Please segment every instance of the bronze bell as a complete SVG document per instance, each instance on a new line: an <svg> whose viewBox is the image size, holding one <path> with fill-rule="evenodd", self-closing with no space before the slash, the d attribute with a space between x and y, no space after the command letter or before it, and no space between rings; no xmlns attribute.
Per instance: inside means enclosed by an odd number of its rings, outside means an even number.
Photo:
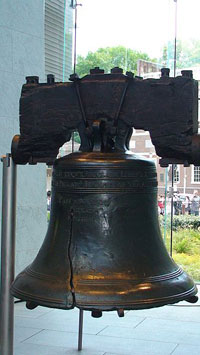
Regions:
<svg viewBox="0 0 200 355"><path fill-rule="evenodd" d="M175 303L182 300L194 301L197 290L192 280L169 256L162 239L159 225L157 207L157 184L156 171L154 163L131 154L120 152L77 152L56 160L53 169L51 217L46 237L42 246L37 256L31 265L18 275L12 286L12 294L16 297L27 301L29 308L39 305L56 308L69 309L75 307L96 312L116 310L120 313L122 309L139 309L155 307Z"/></svg>

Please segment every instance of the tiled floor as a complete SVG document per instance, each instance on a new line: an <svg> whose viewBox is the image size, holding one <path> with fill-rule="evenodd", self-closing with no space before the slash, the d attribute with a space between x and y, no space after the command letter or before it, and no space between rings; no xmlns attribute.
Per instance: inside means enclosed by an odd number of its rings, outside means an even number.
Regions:
<svg viewBox="0 0 200 355"><path fill-rule="evenodd" d="M56 310L40 307L31 311L26 309L24 303L19 303L15 304L15 347L14 355L72 355L76 354L87 355L114 355L118 354L125 355L200 355L200 300L197 304L193 305L183 302L173 306L167 306L148 310L134 311L127 311L124 318L119 318L116 312L105 312L102 318L96 319L91 317L90 312L84 312L83 349L80 353L77 349L79 310L75 309L70 311Z"/></svg>

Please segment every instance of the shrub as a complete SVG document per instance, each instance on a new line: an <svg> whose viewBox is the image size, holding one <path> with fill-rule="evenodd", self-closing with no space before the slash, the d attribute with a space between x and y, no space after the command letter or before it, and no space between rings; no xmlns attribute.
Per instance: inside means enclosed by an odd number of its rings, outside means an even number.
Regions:
<svg viewBox="0 0 200 355"><path fill-rule="evenodd" d="M187 229L184 230L180 229L178 230L173 232L173 250L174 250L178 253L186 253L190 255L193 255L198 254L200 257L200 232L198 231ZM169 250L170 240L170 231L167 231L166 240L166 245L168 250Z"/></svg>
<svg viewBox="0 0 200 355"><path fill-rule="evenodd" d="M173 227L173 237L172 254L173 258L177 264L181 266L185 271L189 273L194 280L200 281L200 218L195 216L174 216ZM170 248L170 232L171 222L169 216L167 219L166 240L165 240L168 252ZM161 228L164 235L164 218L161 218Z"/></svg>
<svg viewBox="0 0 200 355"><path fill-rule="evenodd" d="M175 239L174 243L173 244L173 249L178 253L183 253L190 254L191 250L189 240L186 238L182 239Z"/></svg>
<svg viewBox="0 0 200 355"><path fill-rule="evenodd" d="M199 216L183 215L185 216L182 215L178 216L174 216L173 219L173 230L175 231L179 229L190 229L199 230L200 232L200 218ZM166 224L166 228L169 229L171 228L171 222L170 217L167 217ZM161 221L161 222L164 227L165 221L164 217Z"/></svg>

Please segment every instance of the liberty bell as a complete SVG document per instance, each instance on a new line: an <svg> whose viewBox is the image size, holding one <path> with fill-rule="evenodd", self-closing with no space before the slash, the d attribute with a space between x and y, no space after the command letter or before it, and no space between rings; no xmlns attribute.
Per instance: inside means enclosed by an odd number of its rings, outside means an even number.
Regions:
<svg viewBox="0 0 200 355"><path fill-rule="evenodd" d="M11 291L14 296L27 302L27 308L33 308L38 305L63 309L71 309L75 307L99 314L103 311L122 310L134 310L161 306L178 302L184 300L195 303L197 290L192 280L173 260L168 254L162 238L158 219L157 200L157 182L156 169L153 162L130 153L128 146L131 135L131 126L118 119L117 124L105 115L79 124L78 128L81 139L80 152L76 152L55 160L53 168L51 215L47 233L42 246L34 261L23 271L19 274L12 285Z"/></svg>

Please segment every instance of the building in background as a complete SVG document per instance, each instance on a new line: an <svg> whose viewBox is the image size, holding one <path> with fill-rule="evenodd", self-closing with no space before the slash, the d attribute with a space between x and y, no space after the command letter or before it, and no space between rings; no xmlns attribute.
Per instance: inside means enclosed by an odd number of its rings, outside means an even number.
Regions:
<svg viewBox="0 0 200 355"><path fill-rule="evenodd" d="M134 130L131 139L130 143L130 147L131 151L155 162L157 170L158 186L158 192L161 196L165 194L166 183L167 185L167 190L169 192L172 178L172 168L171 164L168 168L161 168L159 164L160 157L157 156L153 145L150 138L149 132L141 130ZM174 165L174 190L182 194L193 194L197 189L200 195L200 166L193 166L185 167L182 165Z"/></svg>
<svg viewBox="0 0 200 355"><path fill-rule="evenodd" d="M55 81L68 81L69 76L72 72L72 59L73 25L73 9L71 6L71 0L46 0L45 3L45 45L45 74L55 74Z"/></svg>
<svg viewBox="0 0 200 355"><path fill-rule="evenodd" d="M19 101L22 86L25 82L25 77L31 75L35 75L39 76L41 81L45 81L44 58L44 4L43 0L37 0L19 1L7 0L0 3L0 46L1 50L0 63L1 86L0 105L0 156L11 152L11 142L14 135L19 133ZM17 170L18 179L17 190L17 207L16 240L16 274L30 263L37 252L44 238L46 230L46 169L44 164L39 164L34 166L28 165L18 165ZM2 165L0 162L0 191L2 185ZM2 196L0 192L0 206L2 200Z"/></svg>
<svg viewBox="0 0 200 355"><path fill-rule="evenodd" d="M158 77L158 72L160 72L160 71L163 66L161 64L148 61L141 59L137 61L137 75L143 77L145 74L146 78L148 76L151 78Z"/></svg>

